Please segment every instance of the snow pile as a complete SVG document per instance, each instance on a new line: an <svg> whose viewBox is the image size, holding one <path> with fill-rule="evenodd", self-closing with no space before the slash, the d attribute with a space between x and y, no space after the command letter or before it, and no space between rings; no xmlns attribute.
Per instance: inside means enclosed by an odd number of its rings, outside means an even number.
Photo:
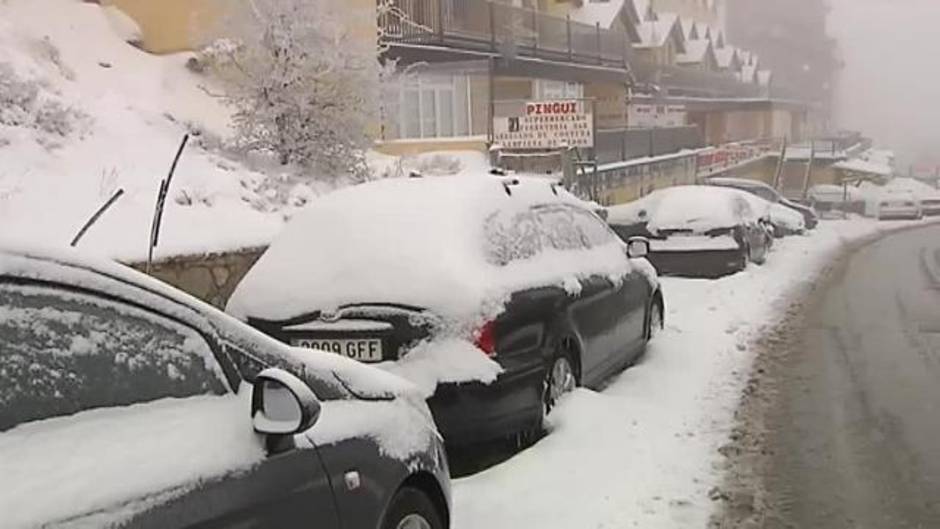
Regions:
<svg viewBox="0 0 940 529"><path fill-rule="evenodd" d="M808 236L782 239L775 247L773 257L763 266L751 266L745 272L718 280L662 278L666 307L666 326L639 365L618 376L601 392L580 389L562 400L550 417L551 433L534 446L506 462L475 475L454 481L454 525L456 529L485 527L492 529L531 527L546 529L580 527L639 527L650 529L705 526L716 505L707 494L720 483L723 459L718 450L728 442L737 405L755 354L751 345L767 327L777 321L792 291L814 284L820 272L846 245L886 228L871 219L823 222Z"/></svg>
<svg viewBox="0 0 940 529"><path fill-rule="evenodd" d="M609 223L627 225L647 222L647 228L653 233L663 230L691 230L696 233L704 233L712 229L733 227L742 221L742 217L735 208L734 201L742 198L750 204L752 195L739 190L714 186L677 186L656 191L634 202L609 208L608 219ZM756 211L755 219L765 212Z"/></svg>
<svg viewBox="0 0 940 529"><path fill-rule="evenodd" d="M0 435L0 472L5 484L0 490L0 510L7 528L32 527L97 510L107 511L95 520L104 526L113 524L147 507L135 504L132 500L157 493L181 492L203 480L217 478L236 470L249 468L265 459L264 450L253 431L250 420L249 391L240 396L167 399L132 406L86 411L74 415L21 425Z"/></svg>
<svg viewBox="0 0 940 529"><path fill-rule="evenodd" d="M454 383L477 381L487 384L493 383L502 371L501 366L470 342L457 338L445 337L420 343L399 361L381 363L379 367L413 382L419 387L425 399L433 395L438 383Z"/></svg>

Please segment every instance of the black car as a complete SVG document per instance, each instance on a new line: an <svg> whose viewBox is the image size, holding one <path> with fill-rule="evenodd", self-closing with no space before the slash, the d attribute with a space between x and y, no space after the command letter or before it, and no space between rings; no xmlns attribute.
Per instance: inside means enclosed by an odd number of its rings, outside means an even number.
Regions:
<svg viewBox="0 0 940 529"><path fill-rule="evenodd" d="M650 246L649 259L660 274L694 277L719 277L743 270L751 262L763 264L774 240L769 219L764 217L751 206L755 198L740 190L708 186L676 186L656 191L632 203L609 207L608 223L624 241L639 236L648 238Z"/></svg>
<svg viewBox="0 0 940 529"><path fill-rule="evenodd" d="M640 239L626 246L588 206L553 183L532 179L511 179L482 175L478 177L415 178L373 182L338 191L317 200L292 221L241 282L226 310L283 342L331 350L364 362L385 362L388 368L421 366L418 379L432 378L427 395L438 427L449 444L462 445L539 432L549 410L561 394L579 385L594 387L612 373L635 361L663 320L663 300L654 269L641 257L648 246Z"/></svg>
<svg viewBox="0 0 940 529"><path fill-rule="evenodd" d="M277 528L403 527L449 527L449 477L443 446L423 402L408 395L409 384L395 376L324 353L297 355L294 351L191 297L117 264L86 259L72 252L0 248L0 466L3 470L0 504L2 527Z"/></svg>
<svg viewBox="0 0 940 529"><path fill-rule="evenodd" d="M814 229L818 224L819 218L817 212L812 208L792 201L782 196L771 186L756 180L734 178L719 177L709 179L705 182L709 185L738 189L756 195L773 204L779 204L792 210L797 212L803 216L806 229Z"/></svg>

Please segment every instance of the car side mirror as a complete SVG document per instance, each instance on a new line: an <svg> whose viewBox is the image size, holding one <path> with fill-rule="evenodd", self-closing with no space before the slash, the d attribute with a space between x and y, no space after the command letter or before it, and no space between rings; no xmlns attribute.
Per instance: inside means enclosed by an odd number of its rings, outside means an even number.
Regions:
<svg viewBox="0 0 940 529"><path fill-rule="evenodd" d="M273 436L288 436L305 431L316 423L320 415L321 405L313 392L302 380L283 370L275 368L267 368L257 375L252 391L251 406L251 415L254 430L258 433Z"/></svg>
<svg viewBox="0 0 940 529"><path fill-rule="evenodd" d="M627 254L628 258L633 259L643 258L648 256L650 249L650 245L649 240L644 237L631 237L627 243Z"/></svg>

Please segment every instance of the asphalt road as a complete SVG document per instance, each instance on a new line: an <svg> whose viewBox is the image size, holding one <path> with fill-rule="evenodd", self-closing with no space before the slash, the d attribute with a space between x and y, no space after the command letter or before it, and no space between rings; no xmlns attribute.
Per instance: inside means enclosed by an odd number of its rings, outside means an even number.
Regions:
<svg viewBox="0 0 940 529"><path fill-rule="evenodd" d="M766 422L766 445L770 454L763 481L782 527L811 528L940 528L940 226L936 225L892 235L856 252L807 306L801 349L778 370L774 407Z"/></svg>

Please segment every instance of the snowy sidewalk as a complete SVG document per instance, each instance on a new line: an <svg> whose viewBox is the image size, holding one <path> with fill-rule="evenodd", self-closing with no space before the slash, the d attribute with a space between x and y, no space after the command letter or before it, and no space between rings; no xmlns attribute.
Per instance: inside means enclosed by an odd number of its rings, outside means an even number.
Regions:
<svg viewBox="0 0 940 529"><path fill-rule="evenodd" d="M651 346L643 362L615 378L602 393L581 389L567 398L550 418L554 430L536 445L504 463L476 475L455 481L454 524L459 529L484 528L652 528L705 527L714 507L707 491L720 483L723 458L717 449L727 442L733 422L733 415L754 357L750 345L786 307L790 293L800 284L811 282L846 245L873 234L909 224L857 219L844 221L825 221L808 236L779 239L766 264L718 281L663 278L667 307L666 328Z"/></svg>

